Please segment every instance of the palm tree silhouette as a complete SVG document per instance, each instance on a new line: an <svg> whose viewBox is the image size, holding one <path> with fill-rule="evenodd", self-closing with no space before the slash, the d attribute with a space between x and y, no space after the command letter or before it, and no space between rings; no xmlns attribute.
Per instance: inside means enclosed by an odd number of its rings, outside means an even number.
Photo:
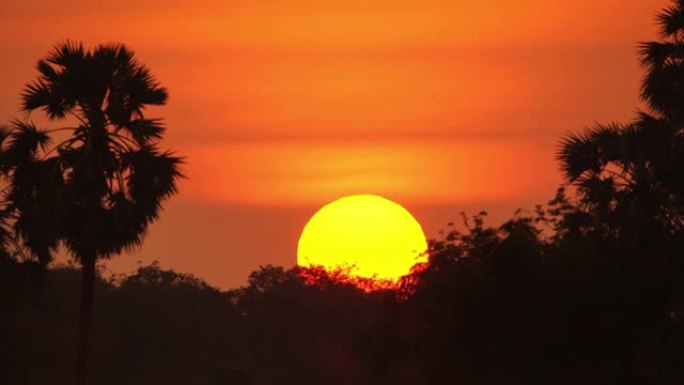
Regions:
<svg viewBox="0 0 684 385"><path fill-rule="evenodd" d="M642 85L642 97L654 111L663 117L673 121L680 125L684 119L684 4L684 0L676 0L656 17L660 25L660 33L662 41L645 43L641 45L642 64L648 71Z"/></svg>
<svg viewBox="0 0 684 385"><path fill-rule="evenodd" d="M569 135L562 141L558 156L565 178L578 188L581 209L594 213L597 221L590 225L602 230L622 233L627 236L636 236L650 243L653 239L684 228L684 66L684 0L676 0L658 16L662 41L642 43L641 48L641 62L647 72L642 84L641 96L649 108L649 112L640 112L635 120L626 124L615 123L599 124L583 133Z"/></svg>
<svg viewBox="0 0 684 385"><path fill-rule="evenodd" d="M14 229L23 246L41 262L46 263L62 243L82 266L82 282L80 302L77 375L80 383L86 383L89 336L97 260L109 257L141 244L149 224L159 217L162 201L176 193L182 160L171 153L160 151L157 146L165 130L160 120L146 118L143 113L146 106L166 104L167 92L126 46L118 44L101 45L86 51L81 44L67 42L59 45L36 65L40 74L37 80L27 85L23 94L23 109L28 112L41 109L51 121L58 120L75 124L50 130L39 129L31 122L13 121L11 126L0 131L0 170L10 183L6 193L7 209L14 217Z"/></svg>

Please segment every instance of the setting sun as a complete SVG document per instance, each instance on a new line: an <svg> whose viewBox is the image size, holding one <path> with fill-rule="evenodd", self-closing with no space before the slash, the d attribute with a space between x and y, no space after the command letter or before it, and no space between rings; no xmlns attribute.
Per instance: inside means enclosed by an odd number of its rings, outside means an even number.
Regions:
<svg viewBox="0 0 684 385"><path fill-rule="evenodd" d="M299 240L297 260L300 266L321 266L328 270L341 269L347 271L350 276L395 281L402 276L407 274L415 264L426 260L425 252L427 245L421 226L405 208L387 199L373 195L355 195L342 198L324 206L308 221Z"/></svg>

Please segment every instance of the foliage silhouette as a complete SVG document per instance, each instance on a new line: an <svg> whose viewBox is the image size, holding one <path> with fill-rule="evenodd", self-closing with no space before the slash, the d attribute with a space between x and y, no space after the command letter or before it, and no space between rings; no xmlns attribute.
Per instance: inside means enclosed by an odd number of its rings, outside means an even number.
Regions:
<svg viewBox="0 0 684 385"><path fill-rule="evenodd" d="M684 78L684 42L680 39L684 33L684 1L676 0L658 16L663 41L643 43L641 47L641 63L647 72L642 85L642 97L651 109L647 112L640 112L634 120L626 124L617 123L601 124L583 133L570 135L562 141L558 157L567 180L576 185L579 195L578 212L592 212L591 216L585 216L586 226L613 236L620 235L639 239L642 248L682 230L684 224L684 89L681 85ZM573 219L579 219L576 212Z"/></svg>
<svg viewBox="0 0 684 385"><path fill-rule="evenodd" d="M59 246L63 243L83 268L79 328L78 360L80 382L85 382L88 339L91 320L95 266L98 259L105 258L140 245L149 224L158 218L162 201L175 193L181 160L170 153L160 151L157 146L164 130L161 120L146 118L143 112L147 106L165 104L168 92L156 81L147 68L136 60L132 51L121 44L100 45L89 51L79 44L68 42L58 45L43 59L37 62L38 79L27 85L22 97L24 111L42 110L51 121L60 120L71 126L40 130L33 122L16 121L0 131L0 171L9 183L4 214L12 217L14 236L0 234L5 239L16 239L42 264L48 263Z"/></svg>

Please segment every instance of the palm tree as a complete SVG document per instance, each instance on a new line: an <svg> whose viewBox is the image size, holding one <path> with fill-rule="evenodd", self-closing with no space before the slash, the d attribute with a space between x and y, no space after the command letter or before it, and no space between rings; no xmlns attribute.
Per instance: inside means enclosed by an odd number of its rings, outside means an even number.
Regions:
<svg viewBox="0 0 684 385"><path fill-rule="evenodd" d="M78 362L79 383L85 383L87 374L87 355L97 261L140 246L148 226L159 217L162 202L176 192L182 160L171 153L160 151L157 145L165 132L161 120L145 118L144 111L147 106L166 104L168 94L146 67L136 60L132 51L122 44L105 44L86 51L81 44L67 42L58 45L42 60L37 63L39 78L27 85L23 94L23 109L29 113L38 109L44 112L51 121L64 121L66 126L48 130L39 128L31 122L13 121L11 126L0 131L0 171L9 183L6 192L6 209L12 216L14 230L23 247L42 263L50 261L54 252L62 244L82 266L82 281L79 317Z"/></svg>
<svg viewBox="0 0 684 385"><path fill-rule="evenodd" d="M599 124L583 133L569 135L562 142L558 155L565 178L578 189L580 211L591 212L593 220L586 227L614 235L637 236L648 243L659 237L684 229L684 0L676 0L657 17L661 30L662 41L643 43L641 47L641 61L647 72L642 85L642 98L649 107L649 112L640 112L634 120L626 124Z"/></svg>
<svg viewBox="0 0 684 385"><path fill-rule="evenodd" d="M571 242L579 235L604 244L614 239L613 246L622 247L626 258L639 258L641 263L634 264L633 279L642 285L641 293L652 303L660 303L657 315L660 344L660 352L657 359L657 376L662 377L667 360L664 354L672 327L672 311L682 299L675 294L681 291L681 272L677 245L684 233L684 0L675 0L657 16L661 41L642 43L640 52L642 65L646 72L641 89L641 96L648 108L629 123L599 124L585 132L569 135L562 141L558 156L566 180L577 189L578 201L564 207L563 218L559 224L561 235ZM631 368L635 358L634 352L627 352L624 360L625 368ZM628 263L621 269L629 269ZM624 374L633 375L629 370Z"/></svg>
<svg viewBox="0 0 684 385"><path fill-rule="evenodd" d="M641 45L642 64L648 71L642 85L642 97L656 113L665 118L675 121L680 125L684 118L684 0L675 0L657 16L660 27L660 33L662 41L645 43Z"/></svg>

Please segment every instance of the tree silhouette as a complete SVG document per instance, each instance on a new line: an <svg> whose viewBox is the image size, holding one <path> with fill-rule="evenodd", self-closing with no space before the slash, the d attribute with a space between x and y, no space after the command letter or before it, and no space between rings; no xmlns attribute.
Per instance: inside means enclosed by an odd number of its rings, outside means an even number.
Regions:
<svg viewBox="0 0 684 385"><path fill-rule="evenodd" d="M0 169L10 184L6 193L7 211L12 213L14 230L25 248L43 263L50 261L54 252L62 243L82 266L82 279L79 322L78 375L80 383L86 382L88 340L91 319L96 262L140 245L149 224L159 217L162 201L176 193L181 159L168 152L161 152L157 146L165 130L160 120L145 118L144 111L147 106L166 104L167 92L126 46L118 44L100 45L88 51L80 44L68 42L59 45L37 64L39 78L27 86L22 96L24 111L42 110L51 121L62 121L74 125L48 130L40 129L32 122L13 121L11 126L0 131L1 154Z"/></svg>
<svg viewBox="0 0 684 385"><path fill-rule="evenodd" d="M684 0L675 0L657 16L660 27L660 33L662 41L645 43L641 45L642 64L646 67L648 71L644 79L642 87L642 97L654 111L664 118L676 125L684 122L684 85L681 81L684 77L684 40L684 4Z"/></svg>
<svg viewBox="0 0 684 385"><path fill-rule="evenodd" d="M671 344L669 340L679 326L675 316L682 303L682 278L684 271L681 260L684 228L684 43L684 0L674 0L658 17L661 41L643 43L640 50L641 62L646 72L641 89L641 97L648 107L629 123L599 124L584 132L568 136L562 142L558 155L565 178L577 189L577 201L560 194L554 204L563 219L557 223L559 250L565 255L594 255L590 271L602 278L602 284L587 288L587 292L597 298L610 298L608 311L587 303L578 314L593 314L610 324L615 332L606 336L615 348L606 354L616 357L620 381L643 381L648 377L659 383L671 365L664 357ZM656 347L654 353L641 351L643 345ZM637 327L650 332L639 335L632 333ZM648 354L656 358L649 362L643 358Z"/></svg>
<svg viewBox="0 0 684 385"><path fill-rule="evenodd" d="M617 123L599 124L585 132L571 135L563 139L558 155L564 176L579 189L579 211L592 212L593 219L584 215L587 226L611 236L624 235L638 239L643 248L684 228L684 108L684 0L676 0L658 16L662 41L643 43L641 47L641 61L647 73L643 81L641 97L649 107L649 112L640 112L636 119L626 124Z"/></svg>

